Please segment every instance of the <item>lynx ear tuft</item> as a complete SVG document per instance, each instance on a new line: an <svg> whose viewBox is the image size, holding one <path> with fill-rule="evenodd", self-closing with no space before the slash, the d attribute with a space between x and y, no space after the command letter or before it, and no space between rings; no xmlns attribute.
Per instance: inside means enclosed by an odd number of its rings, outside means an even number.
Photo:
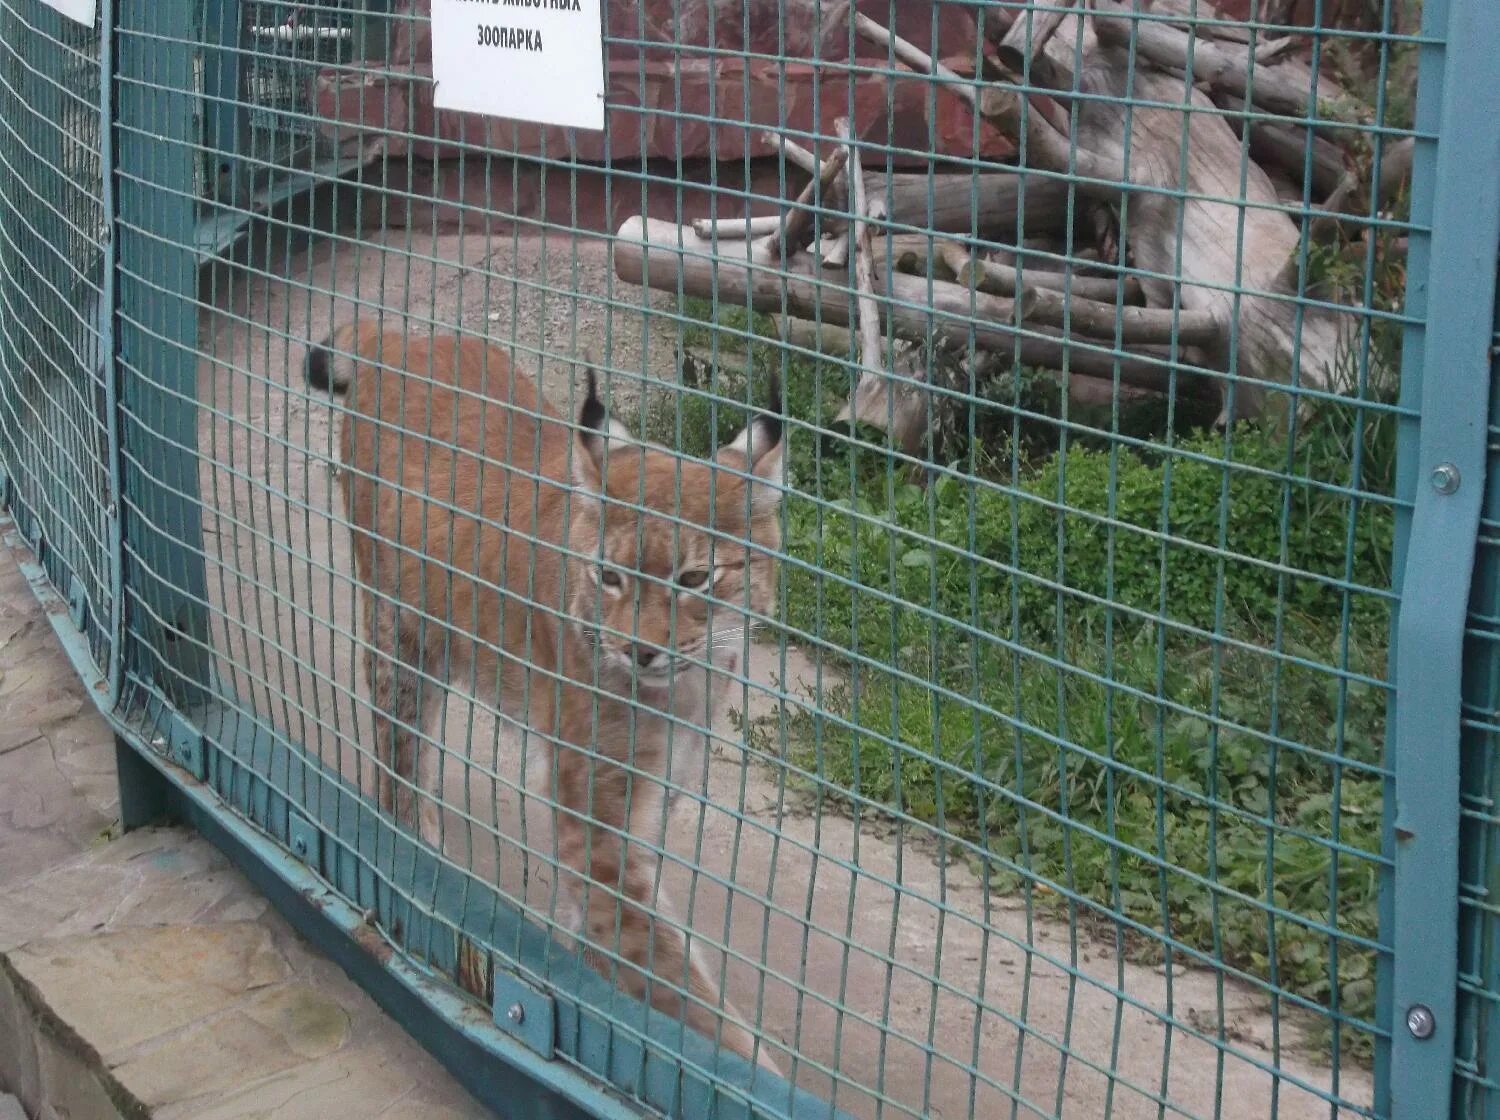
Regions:
<svg viewBox="0 0 1500 1120"><path fill-rule="evenodd" d="M720 450L718 457L721 462L726 453L743 457L743 467L759 481L751 483L751 502L755 513L770 513L779 507L785 480L783 397L779 378L772 374L768 387L766 410L758 413L740 433Z"/></svg>
<svg viewBox="0 0 1500 1120"><path fill-rule="evenodd" d="M574 485L594 493L602 491L602 477L605 448L609 427L605 406L598 396L597 375L591 366L586 371L586 396L579 411L574 453L572 457L572 473Z"/></svg>

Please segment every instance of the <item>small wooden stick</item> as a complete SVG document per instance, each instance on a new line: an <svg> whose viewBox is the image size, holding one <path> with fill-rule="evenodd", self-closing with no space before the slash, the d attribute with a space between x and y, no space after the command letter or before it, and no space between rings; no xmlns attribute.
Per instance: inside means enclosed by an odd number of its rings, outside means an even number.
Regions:
<svg viewBox="0 0 1500 1120"><path fill-rule="evenodd" d="M950 85L955 93L976 109L978 100L974 83L934 59L919 48L889 30L864 14L851 10L854 27L859 34L874 44L890 49L894 57L914 70L927 73Z"/></svg>
<svg viewBox="0 0 1500 1120"><path fill-rule="evenodd" d="M1257 63L1261 65L1268 65L1278 60L1283 56L1292 52L1298 44L1298 39L1292 36L1282 36L1276 38L1264 39L1256 46L1254 53Z"/></svg>
<svg viewBox="0 0 1500 1120"><path fill-rule="evenodd" d="M854 142L849 120L841 117L835 124L836 134L845 145L848 188L851 206L850 254L853 259L857 293L857 305L861 362L867 373L885 376L879 308L875 295L872 238L866 208L867 203L859 154Z"/></svg>
<svg viewBox="0 0 1500 1120"><path fill-rule="evenodd" d="M818 174L809 179L792 206L783 214L778 232L773 232L769 236L779 251L780 258L784 261L801 246L798 241L807 226L811 223L813 215L811 207L824 196L833 180L843 168L848 158L849 149L841 146L826 160L822 161Z"/></svg>
<svg viewBox="0 0 1500 1120"><path fill-rule="evenodd" d="M1214 97L1215 104L1228 111L1224 119L1237 135L1243 136L1246 127L1250 128L1250 155L1263 168L1280 168L1300 192L1310 158L1311 186L1317 197L1326 196L1337 187L1345 171L1343 151L1339 146L1316 132L1309 138L1307 130L1299 126L1260 120L1247 122L1243 98L1220 94Z"/></svg>
<svg viewBox="0 0 1500 1120"><path fill-rule="evenodd" d="M1039 323L1106 341L1115 341L1118 322L1118 340L1123 345L1168 344L1175 338L1179 345L1211 346L1223 341L1225 330L1210 311L1133 307L1117 307L1110 303L1084 298L1074 293L1027 284L1024 297L1019 302L1023 321Z"/></svg>
<svg viewBox="0 0 1500 1120"><path fill-rule="evenodd" d="M763 139L773 146L779 148L787 162L794 164L810 175L817 176L821 171L821 162L808 150L784 135L771 130L762 130L760 134Z"/></svg>
<svg viewBox="0 0 1500 1120"><path fill-rule="evenodd" d="M988 87L983 97L978 95L974 84L862 13L854 12L852 16L855 30L872 43L889 48L897 59L915 70L927 73L944 83L976 112L1011 136L1018 135L1022 118L1021 97L1014 91ZM1044 114L1032 107L1025 115L1027 146L1037 163L1052 170L1073 172L1081 178L1074 184L1079 193L1095 197L1112 197L1118 194L1119 184L1125 180L1123 163L1119 160L1074 146L1068 136L1047 120Z"/></svg>
<svg viewBox="0 0 1500 1120"><path fill-rule="evenodd" d="M831 268L842 269L847 265L850 248L850 233L846 230L833 238L823 238L823 244L819 249L819 258L824 265Z"/></svg>
<svg viewBox="0 0 1500 1120"><path fill-rule="evenodd" d="M960 245L949 241L942 248L940 258L959 283L993 295L1012 297L1023 288L1048 288L1061 291L1066 282L1069 291L1078 296L1112 304L1119 293L1118 281L1110 278L1073 276L1070 282L1063 273L1027 268L1025 272L1025 285L1021 284L1021 273L1013 267L998 262L975 259ZM1125 304L1138 304L1143 298L1138 280L1127 276L1122 283Z"/></svg>
<svg viewBox="0 0 1500 1120"><path fill-rule="evenodd" d="M820 354L842 356L852 353L853 339L847 328L796 317L773 314L772 319L779 335L785 343Z"/></svg>
<svg viewBox="0 0 1500 1120"><path fill-rule="evenodd" d="M855 279L859 349L862 370L853 394L835 419L835 423L863 420L887 431L894 444L910 456L921 446L926 400L906 386L898 384L889 366L882 336L880 310L875 293L875 270L870 208L867 200L860 158L849 120L840 118L834 127L849 154L846 164L851 212L849 247ZM919 365L910 369L914 378L924 375Z"/></svg>
<svg viewBox="0 0 1500 1120"><path fill-rule="evenodd" d="M783 219L777 215L743 218L695 219L692 224L697 235L704 238L716 237L721 240L742 240L761 236L774 232L780 228Z"/></svg>

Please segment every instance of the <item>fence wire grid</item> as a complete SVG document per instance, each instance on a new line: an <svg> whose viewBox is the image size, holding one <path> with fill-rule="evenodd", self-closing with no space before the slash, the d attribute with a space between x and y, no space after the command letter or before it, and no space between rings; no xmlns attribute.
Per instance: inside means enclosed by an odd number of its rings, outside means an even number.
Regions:
<svg viewBox="0 0 1500 1120"><path fill-rule="evenodd" d="M429 2L101 1L95 26L77 25L38 0L0 0L0 470L9 536L59 589L120 734L272 868L300 867L492 1060L591 1115L922 1117L1401 1117L1489 1114L1499 1100L1492 1067L1497 589L1492 488L1500 140L1482 105L1500 35L1489 0L970 0L605 2L606 129L577 131L435 109Z"/></svg>

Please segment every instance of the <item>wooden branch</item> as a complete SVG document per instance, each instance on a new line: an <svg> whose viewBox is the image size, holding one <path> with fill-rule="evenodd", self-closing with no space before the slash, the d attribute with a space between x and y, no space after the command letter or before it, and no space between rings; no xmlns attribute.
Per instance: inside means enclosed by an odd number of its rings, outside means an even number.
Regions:
<svg viewBox="0 0 1500 1120"><path fill-rule="evenodd" d="M845 164L852 209L850 239L850 254L853 259L858 298L857 305L861 362L866 372L881 376L885 375L878 306L875 293L872 241L859 154L852 136L849 119L841 118L836 122L835 129L848 154Z"/></svg>
<svg viewBox="0 0 1500 1120"><path fill-rule="evenodd" d="M794 164L810 175L817 176L821 171L821 163L813 153L784 135L772 130L763 130L759 133L765 141L780 149L781 153L788 163Z"/></svg>
<svg viewBox="0 0 1500 1120"><path fill-rule="evenodd" d="M1115 340L1117 318L1121 344L1170 344L1174 337L1180 346L1214 346L1223 343L1226 332L1211 312L1180 309L1175 314L1171 309L1116 306L1117 288L1115 280L1076 277L1069 280L1063 275L1028 269L1023 274L1010 267L973 259L958 245L949 242L942 249L943 260L960 284L1011 296L1019 295L1022 321L1062 328L1108 342ZM1139 284L1127 278L1124 291L1139 298Z"/></svg>
<svg viewBox="0 0 1500 1120"><path fill-rule="evenodd" d="M974 81L964 77L942 64L914 45L862 13L851 9L851 16L856 32L875 45L887 48L895 58L914 70L929 74L950 86L953 92L977 111L978 98Z"/></svg>
<svg viewBox="0 0 1500 1120"><path fill-rule="evenodd" d="M1077 147L1034 106L1022 112L1022 98L1017 91L988 87L983 98L978 96L974 82L963 77L864 14L853 11L852 18L856 31L870 42L888 48L897 59L917 71L927 73L945 84L973 110L1014 138L1024 130L1028 152L1039 165L1055 171L1073 173L1081 177L1075 184L1078 193L1093 197L1114 197L1125 180L1123 163Z"/></svg>
<svg viewBox="0 0 1500 1120"><path fill-rule="evenodd" d="M814 267L806 257L796 257L784 268L766 268L750 254L743 258L723 253L724 247L699 239L691 228L656 219L633 217L622 225L612 248L616 274L625 281L675 291L747 305L756 310L848 327L851 323L848 274ZM896 334L917 341L935 339L958 348L974 347L1011 355L1022 364L1106 378L1118 377L1124 383L1160 391L1172 385L1172 364L1162 356L1114 355L1042 329L1018 331L1016 302L929 278L881 273L877 265L876 288L883 291L882 313ZM1178 379L1178 391L1216 396L1218 385L1190 375Z"/></svg>
<svg viewBox="0 0 1500 1120"><path fill-rule="evenodd" d="M1156 0L1149 6L1152 14L1180 17L1171 21L1178 26L1190 24L1198 37L1215 38L1240 43L1249 43L1250 29L1242 24L1228 19L1220 9L1204 0Z"/></svg>
<svg viewBox="0 0 1500 1120"><path fill-rule="evenodd" d="M1323 203L1322 211L1309 220L1307 236L1311 244L1327 244L1335 240L1342 218L1353 216L1352 212L1357 201L1362 180L1357 173L1350 171L1345 173L1339 184Z"/></svg>
<svg viewBox="0 0 1500 1120"><path fill-rule="evenodd" d="M1319 111L1316 92L1269 67L1257 67L1252 81L1249 65L1250 53L1233 51L1208 40L1190 37L1187 32L1163 22L1133 18L1133 11L1116 0L1096 0L1095 29L1102 42L1128 48L1133 43L1138 56L1162 67L1192 72L1193 80L1242 98L1264 111L1302 118Z"/></svg>
<svg viewBox="0 0 1500 1120"><path fill-rule="evenodd" d="M842 269L847 265L850 249L850 233L846 230L835 237L824 237L822 245L818 247L818 257L825 266Z"/></svg>
<svg viewBox="0 0 1500 1120"><path fill-rule="evenodd" d="M1244 111L1245 103L1242 98L1225 94L1214 98L1216 106L1231 111L1225 119L1237 136L1242 136L1247 125L1250 129L1250 154L1263 168L1281 168L1300 191L1308 161L1308 130L1294 125L1261 121L1248 121L1237 113ZM1323 136L1315 134L1311 138L1311 187L1315 198L1325 198L1334 191L1342 180L1346 167L1343 149Z"/></svg>
<svg viewBox="0 0 1500 1120"><path fill-rule="evenodd" d="M950 172L904 171L864 171L864 197L883 208L890 225L929 230L939 234L960 234L988 241L1017 240L1020 216L1025 213L1026 235L1065 235L1068 221L1068 182L1045 174L1020 175L1013 171ZM744 240L745 217L693 220L693 230L705 238L713 228L721 240ZM750 218L750 237L764 237L780 228L780 216L767 214ZM843 202L844 188L841 178L832 183L823 199L823 210L831 210ZM822 220L825 231L840 228L840 219L825 213ZM808 166L822 167L822 161L809 158Z"/></svg>
<svg viewBox="0 0 1500 1120"><path fill-rule="evenodd" d="M862 370L853 393L835 418L835 422L861 421L888 432L894 445L910 456L921 450L926 409L926 396L912 391L911 381L925 379L925 368L907 362L911 376L901 385L888 369L876 296L873 245L860 158L847 118L836 121L836 132L850 153L845 165L852 211L849 243L856 281L859 352Z"/></svg>
<svg viewBox="0 0 1500 1120"><path fill-rule="evenodd" d="M827 160L823 161L818 175L811 177L798 196L793 206L784 213L779 233L770 234L783 261L803 246L800 240L805 230L812 223L814 203L822 199L830 184L843 168L848 156L848 148L838 148Z"/></svg>
<svg viewBox="0 0 1500 1120"><path fill-rule="evenodd" d="M817 354L837 356L847 356L853 353L854 342L852 333L846 328L826 323L820 323L797 317L773 314L772 319L783 342Z"/></svg>
<svg viewBox="0 0 1500 1120"><path fill-rule="evenodd" d="M961 285L996 295L1013 297L1022 288L1021 279L1022 273L1012 266L993 261L976 259L956 243L944 243L941 251L943 263ZM1068 281L1066 273L1046 271L1030 266L1024 270L1025 288L1049 288L1060 292L1066 282L1069 291L1080 297L1113 303L1119 293L1119 283L1113 278L1074 276ZM1123 279L1124 299L1127 304L1139 304L1142 299L1141 285L1133 276Z"/></svg>
<svg viewBox="0 0 1500 1120"><path fill-rule="evenodd" d="M1082 6L1075 7L1072 0L1036 0L1037 7L1024 9L1018 13L1010 28L996 46L996 54L1002 64L1018 77L1026 73L1028 63L1039 56L1069 14L1082 14Z"/></svg>
<svg viewBox="0 0 1500 1120"><path fill-rule="evenodd" d="M892 234L875 244L874 251L877 258L883 261L889 261L894 269L910 275L930 275L935 266L941 265L941 253L944 242L924 234Z"/></svg>
<svg viewBox="0 0 1500 1120"><path fill-rule="evenodd" d="M695 219L692 224L699 237L710 238L716 237L721 240L741 240L762 236L777 231L782 226L782 218L778 215L743 218Z"/></svg>
<svg viewBox="0 0 1500 1120"><path fill-rule="evenodd" d="M961 242L925 234L895 233L875 243L875 259L883 263L889 261L897 271L910 275L925 276L932 275L941 279L956 280L956 274L950 265L950 260L968 261L970 254ZM990 253L1009 253L1009 249L991 249Z"/></svg>
<svg viewBox="0 0 1500 1120"><path fill-rule="evenodd" d="M1378 181L1378 194L1375 204L1377 212L1384 211L1408 184L1411 176L1414 151L1414 140L1410 136L1385 145L1381 150L1380 171Z"/></svg>
<svg viewBox="0 0 1500 1120"><path fill-rule="evenodd" d="M1254 53L1257 65L1270 65L1278 61L1287 55L1293 53L1299 44L1299 38L1289 35L1263 39L1255 48Z"/></svg>
<svg viewBox="0 0 1500 1120"><path fill-rule="evenodd" d="M1021 305L1022 320L1066 329L1069 334L1081 333L1112 344L1116 340L1117 324L1120 345L1171 344L1174 338L1179 346L1215 346L1224 342L1227 333L1211 312L1123 306L1117 308L1114 304L1080 297L1076 294L1028 284Z"/></svg>
<svg viewBox="0 0 1500 1120"><path fill-rule="evenodd" d="M1024 209L1026 229L1039 232L1063 230L1068 216L1068 184L1034 174L1023 179L1016 172L986 171L978 173L933 171L929 172L865 173L866 196L883 200L888 218L893 224L915 226L943 232L958 232L991 239L1012 235ZM760 134L770 144L779 148L786 160L811 175L821 175L822 162L803 146L779 133L767 129ZM977 212L978 228L973 228Z"/></svg>
<svg viewBox="0 0 1500 1120"><path fill-rule="evenodd" d="M1220 322L1236 324L1231 344L1210 352L1209 363L1222 370L1233 360L1240 375L1230 402L1234 420L1263 415L1285 419L1290 400L1277 388L1295 374L1300 388L1327 389L1335 383L1343 340L1353 321L1349 313L1300 305L1284 298L1285 264L1297 257L1302 231L1280 204L1273 183L1259 164L1243 162L1242 143L1206 96L1147 63L1128 71L1120 48L1110 47L1100 64L1089 68L1091 98L1078 102L1075 131L1082 145L1119 159L1129 143L1132 173L1142 189L1131 194L1126 242L1149 306L1212 312ZM1140 103L1132 112L1127 101Z"/></svg>
<svg viewBox="0 0 1500 1120"><path fill-rule="evenodd" d="M844 328L789 316L773 315L772 319L779 338L786 344L817 354L843 357L851 354L854 344L851 332ZM1073 400L1094 404L1107 404L1116 399L1127 401L1162 394L1161 389L1148 389L1126 383L1115 385L1111 379L1082 374L1075 369L1070 373L1068 384L1069 393ZM1191 381L1181 381L1178 390L1194 397L1200 395ZM1010 355L981 354L987 358L1004 362ZM837 425L837 419L829 427Z"/></svg>
<svg viewBox="0 0 1500 1120"><path fill-rule="evenodd" d="M1371 206L1377 214L1384 208L1389 199L1399 194L1410 172L1412 153L1411 138L1394 142L1383 153L1375 199L1371 200L1364 196L1365 179L1358 171L1347 170L1322 204L1322 212L1312 217L1308 227L1310 244L1328 244L1336 240L1339 229L1346 223L1353 225L1367 225Z"/></svg>
<svg viewBox="0 0 1500 1120"><path fill-rule="evenodd" d="M1039 167L1076 176L1074 185L1078 193L1086 197L1112 199L1118 196L1121 186L1128 182L1123 162L1084 148L1054 126L1035 106L1027 105L1019 92L992 85L986 92L980 112L1003 132L1012 137L1020 137L1024 131L1025 154Z"/></svg>

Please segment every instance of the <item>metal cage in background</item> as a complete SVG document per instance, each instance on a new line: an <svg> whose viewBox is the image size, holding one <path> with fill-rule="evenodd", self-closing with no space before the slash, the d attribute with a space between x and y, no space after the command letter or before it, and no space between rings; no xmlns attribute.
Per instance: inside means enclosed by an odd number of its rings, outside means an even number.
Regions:
<svg viewBox="0 0 1500 1120"><path fill-rule="evenodd" d="M168 806L202 830L489 1105L532 1115L735 1117L1475 1117L1496 1110L1495 783L1497 573L1492 462L1500 431L1500 126L1481 92L1495 88L1500 12L1490 0L1199 0L603 2L607 128L593 134L436 109L428 2L103 0L90 28L36 0L0 0L0 485L6 542L57 601L51 617L118 734L125 825ZM504 709L495 682L408 655L368 624L394 603L415 625L469 640L453 588L500 592L451 550L463 500L437 483L454 454L442 408L527 416L513 395L439 391L442 372L385 352L370 366L425 406L372 423L359 399L308 385L304 362L349 320L383 324L416 348L459 337L494 346L575 430L592 360L607 414L660 469L712 480L699 491L606 492L618 516L715 535L684 512L747 465L756 410L778 410L786 476L774 481L777 571L764 604L710 582L674 589L663 631L592 624L592 642L655 643L728 682L719 710L669 712L564 674L630 747L611 761L603 733L558 747L604 787L675 792L659 837L592 825L589 841L647 876L615 878L553 840L572 804L545 772L552 722ZM344 489L353 474L438 529L382 542L446 592L418 603L354 563ZM703 758L666 772L636 762L636 720L660 717ZM562 888L590 875L620 924L580 949ZM340 431L364 423L394 436L401 464L344 461ZM381 735L395 729L435 763L427 777L394 771ZM381 775L429 809L424 832L380 802ZM370 676L396 662L415 707L384 707ZM575 617L530 585L505 588L507 609ZM650 965L667 944L696 946L699 980ZM479 454L507 487L559 481ZM684 647L701 601L732 624ZM538 528L506 523L504 548L550 548Z"/></svg>

